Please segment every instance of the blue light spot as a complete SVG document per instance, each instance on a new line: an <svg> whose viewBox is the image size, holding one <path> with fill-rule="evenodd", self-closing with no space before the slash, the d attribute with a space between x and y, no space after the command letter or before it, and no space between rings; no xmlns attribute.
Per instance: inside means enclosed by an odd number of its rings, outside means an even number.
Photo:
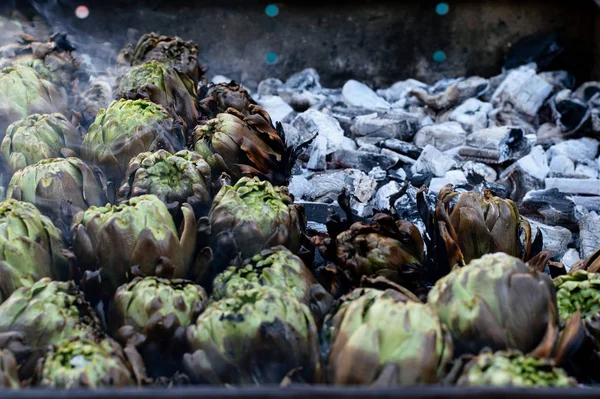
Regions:
<svg viewBox="0 0 600 399"><path fill-rule="evenodd" d="M444 62L445 61L447 57L444 51L439 50L441 51L436 51L433 55L433 60L438 63Z"/></svg>
<svg viewBox="0 0 600 399"><path fill-rule="evenodd" d="M270 52L266 54L265 59L267 63L272 64L276 63L278 59L278 55L277 54L273 52Z"/></svg>
<svg viewBox="0 0 600 399"><path fill-rule="evenodd" d="M274 17L278 15L279 11L279 7L275 4L270 4L266 6L265 11L266 15L270 17Z"/></svg>
<svg viewBox="0 0 600 399"><path fill-rule="evenodd" d="M448 14L449 10L449 5L446 3L438 3L436 7L436 12L437 14L442 16Z"/></svg>

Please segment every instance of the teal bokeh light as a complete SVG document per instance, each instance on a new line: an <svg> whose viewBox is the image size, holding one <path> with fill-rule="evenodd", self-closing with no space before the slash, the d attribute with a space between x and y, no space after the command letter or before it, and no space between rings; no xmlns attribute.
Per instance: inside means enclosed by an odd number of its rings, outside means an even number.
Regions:
<svg viewBox="0 0 600 399"><path fill-rule="evenodd" d="M273 52L270 52L266 54L265 59L268 64L272 64L276 63L278 59L278 55L277 54Z"/></svg>
<svg viewBox="0 0 600 399"><path fill-rule="evenodd" d="M438 63L440 63L446 61L447 58L446 53L440 50L438 51L436 51L433 55L433 60Z"/></svg>
<svg viewBox="0 0 600 399"><path fill-rule="evenodd" d="M265 14L270 17L274 17L278 15L279 13L279 7L275 4L270 4L266 6L265 10Z"/></svg>
<svg viewBox="0 0 600 399"><path fill-rule="evenodd" d="M441 2L443 3L438 3L436 7L436 13L439 15L444 15L448 14L449 10L449 6L447 3Z"/></svg>

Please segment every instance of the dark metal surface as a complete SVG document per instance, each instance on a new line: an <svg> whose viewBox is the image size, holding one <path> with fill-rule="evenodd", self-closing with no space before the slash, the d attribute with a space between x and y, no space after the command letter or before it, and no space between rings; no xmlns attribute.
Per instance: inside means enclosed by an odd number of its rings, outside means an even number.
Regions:
<svg viewBox="0 0 600 399"><path fill-rule="evenodd" d="M153 389L89 390L85 391L79 390L62 391L56 390L44 390L4 391L0 392L0 398L17 398L39 399L44 398L95 399L130 399L142 397L146 399L160 399L164 398L183 399L298 399L302 398L319 399L437 399L443 398L454 399L502 399L506 398L515 399L530 399L579 398L600 398L600 390L587 388L559 389L509 389L487 388L444 388L438 387L416 388L378 389L347 387L343 388L327 387L301 388L281 388L273 387L236 389L191 387L193 388Z"/></svg>
<svg viewBox="0 0 600 399"><path fill-rule="evenodd" d="M484 0L480 1L460 0L449 1L450 11L444 17L435 13L436 0L377 1L357 0L341 3L329 0L315 1L203 0L32 0L53 23L69 28L85 50L117 51L128 41L132 41L148 31L179 35L199 43L202 61L209 66L209 75L220 74L243 81L251 88L266 77L286 78L290 74L307 67L315 67L321 75L324 85L336 88L352 77L378 87L411 77L430 82L442 77L472 75L490 76L499 73L507 47L524 35L542 32L556 32L569 50L563 58L568 62L556 66L571 69L581 80L600 77L600 54L597 47L600 37L600 12L592 0ZM91 15L85 20L77 20L73 9L80 4L87 4ZM279 5L279 14L272 18L265 15L265 6L270 3ZM433 55L438 50L446 52L447 60L441 63L434 62ZM275 52L279 58L273 66L267 63L264 56L269 52Z"/></svg>

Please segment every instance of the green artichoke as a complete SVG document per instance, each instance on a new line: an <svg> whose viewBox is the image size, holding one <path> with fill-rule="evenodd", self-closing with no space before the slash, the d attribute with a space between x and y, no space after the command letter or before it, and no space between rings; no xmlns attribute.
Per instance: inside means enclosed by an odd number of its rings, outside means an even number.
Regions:
<svg viewBox="0 0 600 399"><path fill-rule="evenodd" d="M122 202L141 195L153 194L159 197L166 205L173 215L178 214L183 203L188 203L194 210L197 217L206 216L212 201L211 171L209 166L201 156L194 152L185 150L172 154L162 150L152 153L148 152L142 153L131 159L124 183L118 191L118 201Z"/></svg>
<svg viewBox="0 0 600 399"><path fill-rule="evenodd" d="M576 386L576 381L568 376L563 369L555 367L553 361L546 359L539 359L523 355L518 352L482 353L467 364L457 383L460 386L490 386L507 387L505 386L528 388L536 387L541 388L561 388Z"/></svg>
<svg viewBox="0 0 600 399"><path fill-rule="evenodd" d="M195 219L191 207L187 206L182 207L183 219L180 238L174 222L164 203L154 195L142 195L116 206L91 207L75 216L70 232L74 251L81 267L85 270L100 270L103 288L103 295L110 299L116 288L127 282L135 275L155 275L176 278L185 278L193 259L197 236Z"/></svg>
<svg viewBox="0 0 600 399"><path fill-rule="evenodd" d="M443 375L446 364L452 359L453 347L450 335L444 328L435 312L426 305L415 301L397 291L370 289L354 290L350 295L344 298L340 307L326 323L324 338L330 346L327 365L327 374L329 382L339 385L400 385L431 384L437 382Z"/></svg>
<svg viewBox="0 0 600 399"><path fill-rule="evenodd" d="M76 92L80 83L86 83L90 77L82 66L82 60L73 52L75 49L65 33L55 33L45 42L39 41L35 38L27 35L21 35L21 42L0 48L0 68L19 65L27 66L34 69L45 79L72 92Z"/></svg>
<svg viewBox="0 0 600 399"><path fill-rule="evenodd" d="M4 159L13 172L24 168L44 159L68 156L75 153L80 145L80 138L76 128L61 114L56 113L52 114L37 114L31 115L12 124L8 128L0 148Z"/></svg>
<svg viewBox="0 0 600 399"><path fill-rule="evenodd" d="M600 310L600 273L589 273L580 269L572 274L557 277L554 281L556 292L558 307L558 312L561 320L566 321L579 310L582 318L586 318L596 316Z"/></svg>
<svg viewBox="0 0 600 399"><path fill-rule="evenodd" d="M498 253L484 256L452 272L438 281L428 295L428 303L436 312L452 334L458 355L468 353L476 354L485 347L489 347L493 350L515 349L525 353L540 351L546 353L554 346L558 332L558 316L555 290L550 277L534 270L518 259L502 253Z"/></svg>
<svg viewBox="0 0 600 399"><path fill-rule="evenodd" d="M150 375L154 377L161 376L170 376L180 368L180 363L187 346L185 334L186 327L194 323L206 306L208 296L202 287L186 280L170 280L151 277L135 278L132 282L118 288L111 303L109 313L109 331L119 342L135 344L142 355Z"/></svg>
<svg viewBox="0 0 600 399"><path fill-rule="evenodd" d="M43 215L31 204L10 199L0 203L0 302L5 300L18 288L44 277L51 277L56 280L67 280L70 276L70 266L63 252L63 244L61 232L52 223L49 218Z"/></svg>
<svg viewBox="0 0 600 399"><path fill-rule="evenodd" d="M90 127L83 140L82 157L86 160L103 168L109 178L116 184L120 184L126 172L130 160L142 152L163 149L171 153L175 153L185 147L185 140L182 125L171 117L168 111L162 106L143 100L120 100L112 102L106 110L101 110L98 114L95 121Z"/></svg>
<svg viewBox="0 0 600 399"><path fill-rule="evenodd" d="M101 325L89 303L85 301L83 294L78 290L74 282L58 282L45 278L36 282L29 287L24 287L17 290L4 302L0 306L0 333L19 332L23 334L23 341L33 348L44 348L48 345L54 345L71 338L77 337L95 340L102 337Z"/></svg>
<svg viewBox="0 0 600 399"><path fill-rule="evenodd" d="M141 383L134 368L136 364L131 364L122 349L116 342L106 339L98 343L84 339L73 339L51 347L38 364L33 384L39 387L71 389L76 388L90 388L123 387L137 385Z"/></svg>
<svg viewBox="0 0 600 399"><path fill-rule="evenodd" d="M233 296L210 304L187 331L188 342L193 352L184 356L184 363L190 376L195 380L224 384L256 384L279 383L288 372L301 367L301 372L306 381L313 381L319 369L316 327L309 309L289 293L266 287L244 291L239 291Z"/></svg>
<svg viewBox="0 0 600 399"><path fill-rule="evenodd" d="M258 176L280 186L285 183L291 157L290 150L286 148L280 132L273 128L271 120L267 112L262 108L256 105L249 105L247 116L232 108L201 125L197 126L193 133L193 148L207 160L213 170L213 176L217 177L224 172L230 175L234 182L244 175Z"/></svg>
<svg viewBox="0 0 600 399"><path fill-rule="evenodd" d="M256 105L256 103L251 97L247 90L232 80L230 83L211 84L204 88L205 93L203 98L200 102L200 106L204 114L210 118L215 118L217 114L226 112L228 108L232 108L243 114L247 114L250 105Z"/></svg>
<svg viewBox="0 0 600 399"><path fill-rule="evenodd" d="M270 249L266 249L251 258L245 260L240 269L232 265L216 277L213 283L212 297L216 300L234 296L236 292L266 286L289 292L301 302L310 307L316 320L320 320L331 306L332 298L321 285L317 283L315 277L299 257L295 255L283 246L277 246Z"/></svg>
<svg viewBox="0 0 600 399"><path fill-rule="evenodd" d="M49 113L66 111L67 105L67 98L65 90L54 85L45 79L32 68L20 65L6 67L0 71L0 137L4 138L4 133L8 125L31 114L38 113Z"/></svg>
<svg viewBox="0 0 600 399"><path fill-rule="evenodd" d="M140 38L135 47L129 45L120 52L118 60L121 64L131 65L131 66L143 64L147 62L155 60L167 66L171 66L190 77L196 86L204 74L204 69L200 67L198 60L198 49L197 45L190 41L185 41L178 37L162 36L155 33L147 33Z"/></svg>
<svg viewBox="0 0 600 399"><path fill-rule="evenodd" d="M196 91L194 81L186 75L167 65L155 61L151 61L134 67L119 78L114 95L115 99L125 98L133 100L140 99L147 100L160 105L171 112L174 117L181 117L189 130L197 124L198 114L195 103L196 99Z"/></svg>
<svg viewBox="0 0 600 399"><path fill-rule="evenodd" d="M265 249L280 245L287 247L292 253L297 253L301 246L305 223L303 209L293 203L292 198L285 187L275 187L268 182L261 181L257 178L248 178L244 177L232 186L225 185L215 197L208 218L201 219L200 224L209 224L211 235L211 246L214 258L212 263L213 273L218 273L231 264L253 256Z"/></svg>
<svg viewBox="0 0 600 399"><path fill-rule="evenodd" d="M7 191L7 197L31 203L37 206L41 212L52 219L57 226L65 226L66 233L75 214L92 206L102 206L112 201L113 195L109 193L109 188L103 173L96 166L89 166L79 159L70 157L62 158L45 159L16 172L11 179Z"/></svg>
<svg viewBox="0 0 600 399"><path fill-rule="evenodd" d="M10 388L11 389L20 389L20 384L18 376L18 366L15 357L11 351L5 349L0 352L0 389Z"/></svg>

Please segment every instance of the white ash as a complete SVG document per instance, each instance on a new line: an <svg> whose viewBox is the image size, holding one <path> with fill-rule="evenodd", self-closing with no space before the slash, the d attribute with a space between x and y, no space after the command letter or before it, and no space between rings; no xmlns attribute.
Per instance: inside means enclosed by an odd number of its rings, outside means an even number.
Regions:
<svg viewBox="0 0 600 399"><path fill-rule="evenodd" d="M387 101L380 97L370 88L364 84L354 80L349 80L343 87L342 92L342 96L347 105L357 107L368 109L390 109L391 105Z"/></svg>
<svg viewBox="0 0 600 399"><path fill-rule="evenodd" d="M600 246L600 216L595 212L589 212L581 218L579 224L581 245L580 246L580 253L582 258L586 258L592 255Z"/></svg>
<svg viewBox="0 0 600 399"><path fill-rule="evenodd" d="M564 266L566 271L569 272L573 265L579 261L580 260L580 256L577 250L573 248L569 248L565 253L563 256L560 261Z"/></svg>
<svg viewBox="0 0 600 399"><path fill-rule="evenodd" d="M411 172L414 174L433 174L434 176L441 177L456 164L455 160L446 156L438 149L431 145L427 145L415 163L411 167Z"/></svg>
<svg viewBox="0 0 600 399"><path fill-rule="evenodd" d="M444 151L463 145L465 142L467 134L460 123L456 122L443 122L445 123L436 124L423 127L417 132L414 138L414 143L419 147L424 148L428 145L432 145L440 151Z"/></svg>
<svg viewBox="0 0 600 399"><path fill-rule="evenodd" d="M449 115L449 120L460 123L465 130L470 133L476 131L489 127L489 113L492 111L493 107L490 103L483 102L475 98L470 98L462 104L454 109Z"/></svg>

